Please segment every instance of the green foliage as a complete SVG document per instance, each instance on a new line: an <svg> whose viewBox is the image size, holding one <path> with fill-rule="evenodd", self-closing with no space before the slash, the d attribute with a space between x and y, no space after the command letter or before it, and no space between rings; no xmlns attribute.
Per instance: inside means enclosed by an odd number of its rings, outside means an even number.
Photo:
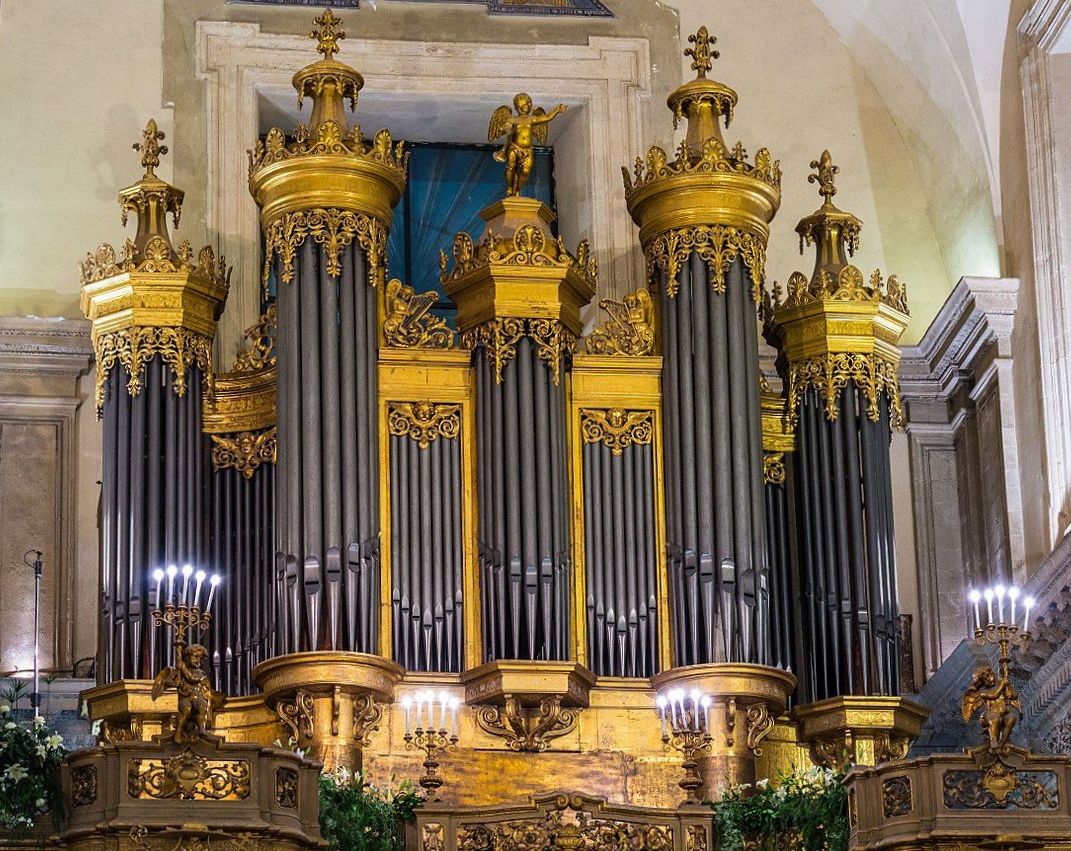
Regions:
<svg viewBox="0 0 1071 851"><path fill-rule="evenodd" d="M424 800L416 791L411 781L406 780L395 790L368 784L360 774L351 776L343 770L336 775L322 774L319 785L319 803L321 832L328 843L328 851L402 851L404 844L404 823L413 819L415 810Z"/></svg>
<svg viewBox="0 0 1071 851"><path fill-rule="evenodd" d="M765 779L752 787L748 784L729 788L718 802L712 804L715 814L719 851L760 851L788 849L795 851L847 851L849 834L847 795L843 773L815 768L808 771L784 775L776 788Z"/></svg>
<svg viewBox="0 0 1071 851"><path fill-rule="evenodd" d="M58 779L59 765L66 753L61 737L45 725L43 718L37 717L30 722L20 723L11 720L10 706L0 704L0 828L21 828L34 826L34 816L49 811L61 801Z"/></svg>

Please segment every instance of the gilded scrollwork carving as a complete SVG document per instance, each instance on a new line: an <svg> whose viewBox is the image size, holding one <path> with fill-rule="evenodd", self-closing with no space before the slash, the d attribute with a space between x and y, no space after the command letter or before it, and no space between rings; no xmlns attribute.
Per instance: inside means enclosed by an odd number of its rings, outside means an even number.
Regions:
<svg viewBox="0 0 1071 851"><path fill-rule="evenodd" d="M881 412L880 399L883 394L888 398L891 426L901 427L904 421L902 402L899 392L898 370L896 365L873 353L850 352L826 353L789 364L788 417L791 428L797 424L803 393L810 388L817 390L825 405L825 415L831 422L839 419L839 391L852 382L862 391L866 402L867 416L873 422L879 421Z"/></svg>
<svg viewBox="0 0 1071 851"><path fill-rule="evenodd" d="M606 298L599 302L600 307L607 312L609 317L606 323L594 331L585 341L586 349L588 354L644 356L652 353L655 341L654 320L654 307L649 291L643 287L626 295L622 301Z"/></svg>
<svg viewBox="0 0 1071 851"><path fill-rule="evenodd" d="M407 436L417 442L421 449L427 449L431 443L440 438L455 439L460 433L461 406L457 404L435 403L427 401L388 403L388 428L391 435L398 436Z"/></svg>
<svg viewBox="0 0 1071 851"><path fill-rule="evenodd" d="M912 785L909 777L901 775L884 780L882 784L883 810L885 818L907 815L911 812L913 806L912 799Z"/></svg>
<svg viewBox="0 0 1071 851"><path fill-rule="evenodd" d="M766 484L783 485L786 480L786 469L785 465L784 452L773 452L765 451L763 457L763 466L764 480Z"/></svg>
<svg viewBox="0 0 1071 851"><path fill-rule="evenodd" d="M760 743L773 729L775 725L775 720L769 712L768 706L763 702L757 702L749 705L746 711L746 744L756 757L761 756L763 752Z"/></svg>
<svg viewBox="0 0 1071 851"><path fill-rule="evenodd" d="M247 479L251 478L262 463L277 463L277 427L273 426L267 430L257 432L247 431L231 436L211 434L212 444L211 458L214 469L219 470L229 468L235 469Z"/></svg>
<svg viewBox="0 0 1071 851"><path fill-rule="evenodd" d="M122 365L127 371L127 392L135 398L143 390L144 367L154 357L159 356L171 369L173 376L172 388L177 396L184 396L187 388L188 369L195 364L201 371L206 394L210 394L212 385L211 354L211 339L182 327L161 327L151 326L129 328L95 335L94 342L97 363L96 370L96 405L98 412L103 410L106 380L116 364Z"/></svg>
<svg viewBox="0 0 1071 851"><path fill-rule="evenodd" d="M597 278L597 264L586 241L579 242L575 256L570 253L561 238L551 239L539 228L533 225L522 225L511 236L499 237L489 232L476 244L468 233L461 232L456 235L452 249L454 268L447 273L449 262L445 252L440 252L440 279L446 285L482 267L492 265L571 269L594 289Z"/></svg>
<svg viewBox="0 0 1071 851"><path fill-rule="evenodd" d="M280 262L280 278L282 283L290 284L294 277L294 263L297 250L309 236L322 247L328 274L336 279L341 273L341 251L355 240L367 254L368 283L374 287L381 281L385 266L386 229L378 219L363 213L334 208L316 208L287 213L276 218L266 229L264 235L264 265L263 280L266 287L273 261L278 258Z"/></svg>
<svg viewBox="0 0 1071 851"><path fill-rule="evenodd" d="M293 133L293 142L287 144L286 135L279 127L270 129L262 143L258 141L254 148L247 152L249 163L249 176L252 181L260 170L272 164L301 157L328 155L373 161L386 167L404 179L407 172L409 156L402 141L395 141L387 129L382 129L368 142L363 137L358 124L351 129L344 129L337 121L325 120L314 130L303 124L298 124Z"/></svg>
<svg viewBox="0 0 1071 851"><path fill-rule="evenodd" d="M566 356L576 353L578 342L576 336L559 320L534 318L526 320L528 334L534 342L537 356L546 363L551 372L554 384L559 385L561 370Z"/></svg>
<svg viewBox="0 0 1071 851"><path fill-rule="evenodd" d="M281 767L276 770L275 794L276 802L282 807L291 809L296 808L298 800L299 776L297 771L290 768Z"/></svg>
<svg viewBox="0 0 1071 851"><path fill-rule="evenodd" d="M525 707L515 696L507 695L504 706L480 706L475 714L478 726L487 733L506 740L507 746L514 751L539 753L550 748L550 740L565 735L573 730L578 722L580 710L562 707L560 697L555 695L547 696L540 700L538 707Z"/></svg>
<svg viewBox="0 0 1071 851"><path fill-rule="evenodd" d="M412 287L405 285L398 279L391 279L386 286L386 312L383 328L385 345L406 348L428 348L445 349L454 346L455 334L442 319L429 313L437 300L437 294L433 292L416 294Z"/></svg>
<svg viewBox="0 0 1071 851"><path fill-rule="evenodd" d="M290 734L289 738L297 742L309 739L313 736L314 731L313 720L313 698L309 692L302 690L297 690L292 701L280 701L276 707L276 713Z"/></svg>
<svg viewBox="0 0 1071 851"><path fill-rule="evenodd" d="M276 306L273 302L254 324L245 330L245 336L250 342L249 347L238 354L233 366L233 372L252 372L276 366L277 357L273 355L278 322Z"/></svg>
<svg viewBox="0 0 1071 851"><path fill-rule="evenodd" d="M241 800L249 797L251 786L250 766L246 761L209 760L188 749L168 759L131 759L128 776L128 794L132 798L195 800Z"/></svg>
<svg viewBox="0 0 1071 851"><path fill-rule="evenodd" d="M495 370L496 382L501 383L503 370L516 356L516 345L524 334L526 329L525 319L507 317L494 319L463 332L461 336L462 346L470 350L481 349Z"/></svg>
<svg viewBox="0 0 1071 851"><path fill-rule="evenodd" d="M765 242L757 236L737 227L721 225L698 225L667 230L647 242L644 247L649 281L656 281L658 272L665 272L667 296L675 297L679 289L678 275L690 255L694 253L704 260L707 265L711 289L718 294L724 294L726 289L726 276L729 266L740 258L750 273L751 295L757 306L762 303L765 275Z"/></svg>
<svg viewBox="0 0 1071 851"><path fill-rule="evenodd" d="M383 712L383 708L369 692L353 696L353 726L354 736L365 748L370 745L371 737L374 732L379 730Z"/></svg>
<svg viewBox="0 0 1071 851"><path fill-rule="evenodd" d="M585 806L585 801L566 798L564 803L555 802L556 809L536 817L518 818L497 822L463 825L457 831L457 851L670 851L674 846L674 828L668 825L603 818L582 810L572 814L565 811L575 805L577 809ZM688 851L706 851L706 836L687 846Z"/></svg>
<svg viewBox="0 0 1071 851"><path fill-rule="evenodd" d="M698 154L683 140L676 150L674 160L669 160L666 150L656 145L649 149L646 158L637 157L632 172L622 165L622 171L626 198L655 181L684 175L721 174L736 174L759 180L776 189L780 189L782 174L779 160L774 160L769 150L764 147L757 149L752 165L748 163L741 147L737 146L730 152L717 138L711 138L706 141Z"/></svg>
<svg viewBox="0 0 1071 851"><path fill-rule="evenodd" d="M81 765L71 769L71 800L75 807L87 805L94 802L97 797L97 767L93 765Z"/></svg>
<svg viewBox="0 0 1071 851"><path fill-rule="evenodd" d="M654 412L649 410L627 410L619 408L603 409L585 409L580 410L581 434L586 445L600 443L608 447L614 456L620 456L627 447L634 445L651 445L654 428Z"/></svg>

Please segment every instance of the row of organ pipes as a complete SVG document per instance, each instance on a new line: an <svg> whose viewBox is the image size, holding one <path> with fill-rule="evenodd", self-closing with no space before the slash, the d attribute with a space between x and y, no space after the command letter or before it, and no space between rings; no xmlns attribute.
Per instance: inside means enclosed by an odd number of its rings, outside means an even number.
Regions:
<svg viewBox="0 0 1071 851"><path fill-rule="evenodd" d="M322 650L380 654L416 671L459 672L492 660L579 660L598 676L646 678L666 667L718 662L765 664L796 673L801 703L841 694L897 694L897 618L889 469L889 437L899 418L896 339L908 321L902 285L864 278L846 259L858 242L860 222L832 205L835 169L827 153L813 165L824 203L799 229L818 252L814 276L794 275L784 296L763 277L768 226L780 202L780 166L761 148L752 162L722 139L737 94L709 78L713 42L704 28L690 39L697 78L670 96L670 107L689 124L675 162L656 147L625 176L627 204L639 227L649 275L646 288L621 301L603 300L608 319L584 339L580 311L595 294L595 269L586 244L571 254L549 230L550 210L523 195L526 126L544 139L548 117L519 95L516 113L497 111L491 127L506 137L507 195L484 212L484 235L459 235L443 265L443 286L459 306L456 331L428 312L434 298L387 279L385 247L392 207L405 187L407 157L385 130L369 141L352 132L344 104L364 85L359 74L336 60L338 23L329 11L317 20L322 58L294 76L298 92L314 100L311 125L269 133L251 154L250 189L262 212L265 272L278 294L231 371L213 375L209 355L230 282L223 260L172 242L165 219L181 207L182 193L156 177L163 135L151 121L139 147L145 174L119 198L138 219L138 234L120 253L104 245L83 264L83 307L93 324L102 428L100 680L150 677L166 659L151 618L150 572L163 564L210 564L225 575L217 617L206 637L216 688L233 695L254 692L256 665L285 654ZM661 405L607 406L572 414L571 379L595 362L628 371L638 363L661 363ZM380 392L382 351L432 376L431 355L467 353L447 366L467 375L468 398L431 398L415 381L407 398ZM312 141L334 140L316 206L288 190L311 160ZM813 328L830 304L876 329L868 347ZM760 331L778 350L778 376L762 376L758 361ZM718 181L727 174L748 186L746 199ZM145 295L169 292L168 308ZM509 285L524 294L510 301L501 295Z"/></svg>

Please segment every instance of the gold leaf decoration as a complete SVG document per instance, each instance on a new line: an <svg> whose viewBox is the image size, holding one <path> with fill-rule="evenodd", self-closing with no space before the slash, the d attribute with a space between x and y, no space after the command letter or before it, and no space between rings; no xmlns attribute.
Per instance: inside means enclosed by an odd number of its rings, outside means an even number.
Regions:
<svg viewBox="0 0 1071 851"><path fill-rule="evenodd" d="M655 340L653 303L648 289L642 287L626 295L622 302L607 298L600 301L600 307L607 312L609 319L604 325L594 331L586 340L586 350L588 354L646 356L652 353Z"/></svg>
<svg viewBox="0 0 1071 851"><path fill-rule="evenodd" d="M171 386L178 397L184 396L187 384L187 372L194 364L201 370L206 394L210 395L212 390L211 339L184 328L166 327L132 327L94 336L94 346L96 357L96 405L98 413L102 411L105 397L105 384L110 373L117 363L122 365L128 373L127 389L130 396L135 397L142 391L144 366L157 355L171 368L174 380Z"/></svg>
<svg viewBox="0 0 1071 851"><path fill-rule="evenodd" d="M546 364L551 373L554 384L558 386L565 359L577 351L578 339L561 321L553 319L502 317L491 320L466 331L461 336L462 346L471 350L481 349L494 368L496 383L501 383L504 368L516 357L516 345L524 335L530 337L534 344L537 356Z"/></svg>
<svg viewBox="0 0 1071 851"><path fill-rule="evenodd" d="M323 247L328 275L337 278L341 272L340 254L355 238L367 254L367 270L369 285L376 286L383 276L385 264L386 230L378 220L366 214L334 208L317 208L288 213L275 219L265 232L265 253L263 282L266 287L273 260L277 257L281 260L280 280L285 284L292 283L294 276L294 261L298 247L310 236Z"/></svg>
<svg viewBox="0 0 1071 851"><path fill-rule="evenodd" d="M438 298L435 292L416 294L413 288L404 284L398 279L393 279L386 285L386 315L384 321L384 342L389 346L408 348L430 348L445 349L454 346L454 333L442 319L428 313Z"/></svg>
<svg viewBox="0 0 1071 851"><path fill-rule="evenodd" d="M654 427L654 413L649 410L632 411L619 408L609 409L581 409L581 434L586 445L600 443L608 447L614 456L620 456L627 447L634 445L648 445L652 443Z"/></svg>
<svg viewBox="0 0 1071 851"><path fill-rule="evenodd" d="M209 760L187 749L166 760L154 759L130 759L128 778L128 795L134 799L223 800L243 800L249 797L251 790L250 765L244 761Z"/></svg>
<svg viewBox="0 0 1071 851"><path fill-rule="evenodd" d="M652 281L657 280L656 273L664 271L666 278L666 292L669 297L675 297L679 289L678 275L691 254L695 253L705 261L708 267L712 292L724 294L726 287L726 274L729 266L740 257L750 273L752 300L761 305L765 275L765 242L753 234L735 227L719 225L701 225L665 231L649 241L644 247L648 277Z"/></svg>
<svg viewBox="0 0 1071 851"><path fill-rule="evenodd" d="M245 336L250 342L249 348L239 353L233 365L233 372L252 372L275 366L277 357L272 354L275 344L275 336L277 328L277 306L273 303L255 324L246 329Z"/></svg>
<svg viewBox="0 0 1071 851"><path fill-rule="evenodd" d="M714 174L736 174L759 180L775 188L780 189L782 173L779 161L773 159L768 149L762 147L756 152L753 165L748 163L739 147L730 154L717 138L710 138L704 144L701 153L697 156L686 142L682 141L677 149L675 159L671 162L663 148L656 146L650 148L646 158L637 157L632 173L622 166L626 198L630 200L633 194L654 181L685 175ZM733 104L727 99L725 102L716 102L716 108L731 118Z"/></svg>
<svg viewBox="0 0 1071 851"><path fill-rule="evenodd" d="M790 426L794 428L798 420L803 393L810 388L816 389L824 401L826 418L833 422L839 415L838 403L840 390L852 382L863 392L867 405L867 416L874 423L880 419L880 396L885 393L889 401L891 426L901 428L904 421L902 403L898 388L898 371L896 365L873 353L842 353L830 353L791 363L789 369L788 415Z"/></svg>
<svg viewBox="0 0 1071 851"><path fill-rule="evenodd" d="M219 470L229 468L235 469L247 479L251 478L262 463L277 463L277 428L273 426L269 430L258 432L245 431L230 437L215 434L211 435L213 444L211 458L214 469Z"/></svg>
<svg viewBox="0 0 1071 851"><path fill-rule="evenodd" d="M460 420L461 406L457 404L439 404L428 401L417 402L389 402L388 407L388 428L391 435L398 436L407 436L418 443L420 449L427 449L437 438L451 439L456 438L460 431Z"/></svg>
<svg viewBox="0 0 1071 851"><path fill-rule="evenodd" d="M786 480L786 471L783 452L765 452L763 458L763 470L765 484L783 485Z"/></svg>

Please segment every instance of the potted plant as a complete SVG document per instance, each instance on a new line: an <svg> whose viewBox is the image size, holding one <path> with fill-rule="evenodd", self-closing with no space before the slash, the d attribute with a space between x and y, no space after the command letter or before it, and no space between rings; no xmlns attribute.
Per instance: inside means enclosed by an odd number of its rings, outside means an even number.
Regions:
<svg viewBox="0 0 1071 851"><path fill-rule="evenodd" d="M322 835L328 843L328 851L402 851L404 844L403 823L413 820L415 808L425 801L416 791L411 781L405 781L395 790L370 785L361 774L351 774L344 769L334 774L321 774L319 789L319 814Z"/></svg>
<svg viewBox="0 0 1071 851"><path fill-rule="evenodd" d="M15 720L10 706L3 703L0 707L0 846L37 847L56 830L61 809L61 794L59 784L59 766L66 753L62 737L49 727L40 715L23 722Z"/></svg>
<svg viewBox="0 0 1071 851"><path fill-rule="evenodd" d="M847 851L849 832L847 796L843 773L821 768L813 768L807 771L782 775L777 785L763 779L753 786L747 784L728 788L719 800L711 805L714 809L719 851Z"/></svg>

